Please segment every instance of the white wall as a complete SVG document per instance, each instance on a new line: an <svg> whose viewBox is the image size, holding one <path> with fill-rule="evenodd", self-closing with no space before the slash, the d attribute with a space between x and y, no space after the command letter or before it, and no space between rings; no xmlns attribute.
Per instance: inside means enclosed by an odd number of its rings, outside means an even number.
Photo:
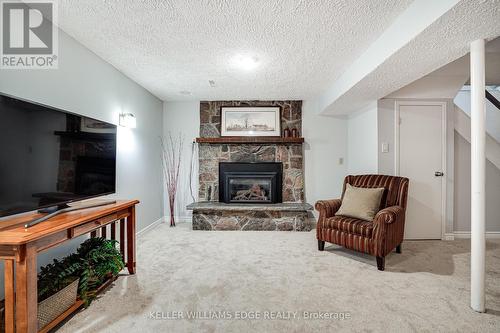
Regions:
<svg viewBox="0 0 500 333"><path fill-rule="evenodd" d="M377 105L374 103L366 109L353 114L347 121L347 168L349 174L372 174L377 173L378 168L377 139L378 134L377 127Z"/></svg>
<svg viewBox="0 0 500 333"><path fill-rule="evenodd" d="M377 117L378 139L377 138L378 146L377 150L378 152L378 172L382 174L393 175L395 174L395 170L394 166L395 156L394 148L395 146L394 117L395 99L380 99L377 103ZM382 144L388 144L388 152L382 153Z"/></svg>
<svg viewBox="0 0 500 333"><path fill-rule="evenodd" d="M302 127L305 140L304 151L305 185L305 197L307 202L313 204L318 200L340 198L344 178L347 174L347 166L346 162L347 150L347 119L328 117L318 115L319 111L319 104L310 100L303 101L302 112L303 122ZM342 164L339 163L339 158L344 160Z"/></svg>
<svg viewBox="0 0 500 333"><path fill-rule="evenodd" d="M487 133L491 135L495 139L500 143L500 111L488 100L486 100L486 129ZM461 109L470 117L471 111L471 90L460 90L453 100L454 103ZM500 91L488 91L499 100L500 100Z"/></svg>
<svg viewBox="0 0 500 333"><path fill-rule="evenodd" d="M453 229L453 217L454 157L454 108L452 100L469 77L469 56L466 55L436 70L379 100L378 105L378 169L379 173L390 174L395 174L394 166L395 162L394 145L395 135L394 130L395 126L394 111L396 100L408 100L437 101L446 102L447 112L447 140L446 144L447 148L447 171L445 175L447 186L447 216L446 231L450 233ZM389 150L386 154L381 151L383 142L389 144Z"/></svg>
<svg viewBox="0 0 500 333"><path fill-rule="evenodd" d="M139 199L141 203L137 210L137 228L140 230L162 217L162 196L160 151L159 138L162 132L162 102L66 34L60 30L59 35L59 70L0 70L0 92L26 99L117 124L119 112L133 112L137 119L137 129L129 129L119 128L117 148L117 193L111 197L127 199ZM78 245L79 239L72 243L43 253L39 257L39 264L45 264L55 256L64 255ZM1 281L0 289L3 293L3 273L0 271Z"/></svg>
<svg viewBox="0 0 500 333"><path fill-rule="evenodd" d="M470 143L465 140L461 135L455 132L455 179L454 214L455 218L454 225L454 231L471 231L471 216L471 154ZM486 186L485 190L486 196L486 231L500 232L500 207L499 203L500 193L500 170L488 160L486 162Z"/></svg>
<svg viewBox="0 0 500 333"><path fill-rule="evenodd" d="M180 221L190 221L192 215L191 211L185 210L187 205L198 199L198 159L196 145L193 144L193 140L199 136L200 121L199 100L192 102L165 102L163 110L163 132L166 137L169 133L174 137L182 134L184 141L179 179L179 183L175 209L175 216ZM165 192L164 202L165 216L169 217L168 198ZM190 181L190 170L192 161L194 163L192 172ZM195 156L192 158L193 149L195 149ZM194 197L193 200L191 190Z"/></svg>
<svg viewBox="0 0 500 333"><path fill-rule="evenodd" d="M339 158L345 159L347 151L347 120L328 117L318 115L317 103L310 101L303 101L302 111L303 121L302 127L305 140L304 149L305 189L306 201L312 204L321 199L330 199L340 197L343 181L347 171L346 164L339 164ZM184 134L186 141L183 153L182 167L180 174L180 191L176 203L177 218L190 221L190 212L185 210L185 206L193 201L189 192L189 172L191 157L191 142L194 138L199 136L199 101L193 102L165 102L163 121L165 135L169 132L175 134L180 132ZM198 175L197 156L195 156L195 172L193 176L193 189L195 198L197 198L197 190ZM166 206L164 211L169 212Z"/></svg>
<svg viewBox="0 0 500 333"><path fill-rule="evenodd" d="M380 173L392 174L394 170L394 109L396 99L444 101L447 103L447 171L445 175L447 183L447 211L446 234L455 231L470 231L470 145L467 141L454 131L454 121L455 103L467 113L470 114L470 91L457 91L468 77L468 57L464 57L390 95L378 101L378 144L379 148L378 159L378 168ZM497 203L500 192L500 171L487 160L486 171L486 184L487 202L486 209L487 231L500 231L500 209ZM500 137L500 113L487 101L487 130L493 136ZM383 142L389 143L389 153L382 153L380 149ZM500 97L499 93L493 92L496 96Z"/></svg>
<svg viewBox="0 0 500 333"><path fill-rule="evenodd" d="M460 91L454 101L456 103L455 110L456 116L455 147L455 191L454 202L455 208L454 213L455 217L454 226L454 231L465 232L470 231L471 202L471 169L470 134L470 91ZM486 139L487 156L485 173L486 185L485 191L486 195L486 231L491 232L500 232L500 207L497 200L500 196L500 169L491 162L496 160L493 149L497 149L498 144L491 144L496 141L489 136ZM486 129L489 134L498 136L500 132L500 124L496 124L500 121L500 116L497 115L498 111L489 101L486 105Z"/></svg>

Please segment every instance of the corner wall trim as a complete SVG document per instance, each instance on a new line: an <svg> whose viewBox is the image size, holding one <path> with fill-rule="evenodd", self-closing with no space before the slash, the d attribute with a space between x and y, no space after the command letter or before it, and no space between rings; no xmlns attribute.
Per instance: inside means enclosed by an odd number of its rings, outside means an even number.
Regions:
<svg viewBox="0 0 500 333"><path fill-rule="evenodd" d="M143 234L149 230L154 228L161 223L165 221L166 221L166 217L164 215L157 220L145 227L136 233L136 236L139 237L143 235Z"/></svg>
<svg viewBox="0 0 500 333"><path fill-rule="evenodd" d="M452 233L446 233L443 238L443 240L465 239L470 239L471 235L470 231L456 231ZM500 239L500 231L491 231L485 233L487 239Z"/></svg>
<svg viewBox="0 0 500 333"><path fill-rule="evenodd" d="M455 237L454 233L445 233L442 240L449 241L451 241L455 239Z"/></svg>

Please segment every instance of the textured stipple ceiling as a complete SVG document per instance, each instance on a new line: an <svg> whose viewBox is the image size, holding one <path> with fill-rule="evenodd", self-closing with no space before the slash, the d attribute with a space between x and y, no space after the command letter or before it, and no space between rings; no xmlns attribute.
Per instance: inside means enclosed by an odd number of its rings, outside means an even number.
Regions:
<svg viewBox="0 0 500 333"><path fill-rule="evenodd" d="M215 0L154 0L132 1L96 0L59 0L59 23L63 30L129 77L163 100L273 99L302 99L316 96L339 77L351 62L359 56L392 22L413 1L409 0ZM231 59L238 54L258 57L260 65L256 70L246 72L231 66ZM209 85L209 80L215 80L215 88ZM180 91L189 91L192 95L183 95Z"/></svg>

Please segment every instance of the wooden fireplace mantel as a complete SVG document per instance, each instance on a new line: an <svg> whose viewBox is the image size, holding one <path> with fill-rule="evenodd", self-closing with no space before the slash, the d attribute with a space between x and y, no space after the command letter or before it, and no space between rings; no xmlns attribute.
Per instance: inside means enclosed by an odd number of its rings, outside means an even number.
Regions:
<svg viewBox="0 0 500 333"><path fill-rule="evenodd" d="M38 331L37 324L37 254L48 249L59 245L76 237L90 233L92 237L96 237L100 231L100 237L107 237L107 228L109 224L111 239L116 239L116 225L119 220L120 228L120 250L130 274L135 274L135 206L140 202L136 200L121 200L109 205L64 213L28 228L23 227L26 223L44 215L37 213L30 213L0 221L0 259L4 259L5 267L4 271L5 281L5 332L34 333ZM75 300L76 304L44 328L39 328L41 332L46 332L78 308L82 303Z"/></svg>
<svg viewBox="0 0 500 333"><path fill-rule="evenodd" d="M304 143L304 137L272 137L268 136L258 137L252 137L234 136L232 137L199 137L195 139L195 143L216 144L300 144Z"/></svg>

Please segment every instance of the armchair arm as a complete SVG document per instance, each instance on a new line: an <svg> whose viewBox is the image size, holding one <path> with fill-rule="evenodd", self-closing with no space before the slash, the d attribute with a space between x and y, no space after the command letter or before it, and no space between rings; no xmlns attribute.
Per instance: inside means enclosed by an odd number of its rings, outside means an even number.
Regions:
<svg viewBox="0 0 500 333"><path fill-rule="evenodd" d="M401 220L404 220L405 210L400 206L392 206L381 210L377 213L374 219L374 223L385 223L389 224L397 222Z"/></svg>
<svg viewBox="0 0 500 333"><path fill-rule="evenodd" d="M315 205L315 209L320 213L319 219L322 220L322 219L334 216L336 212L337 212L341 205L341 200L339 199L333 199L331 200L323 200L317 201Z"/></svg>
<svg viewBox="0 0 500 333"><path fill-rule="evenodd" d="M377 213L373 221L374 225L374 251L376 256L384 257L403 241L405 216L405 210L400 206L392 206L381 210Z"/></svg>

